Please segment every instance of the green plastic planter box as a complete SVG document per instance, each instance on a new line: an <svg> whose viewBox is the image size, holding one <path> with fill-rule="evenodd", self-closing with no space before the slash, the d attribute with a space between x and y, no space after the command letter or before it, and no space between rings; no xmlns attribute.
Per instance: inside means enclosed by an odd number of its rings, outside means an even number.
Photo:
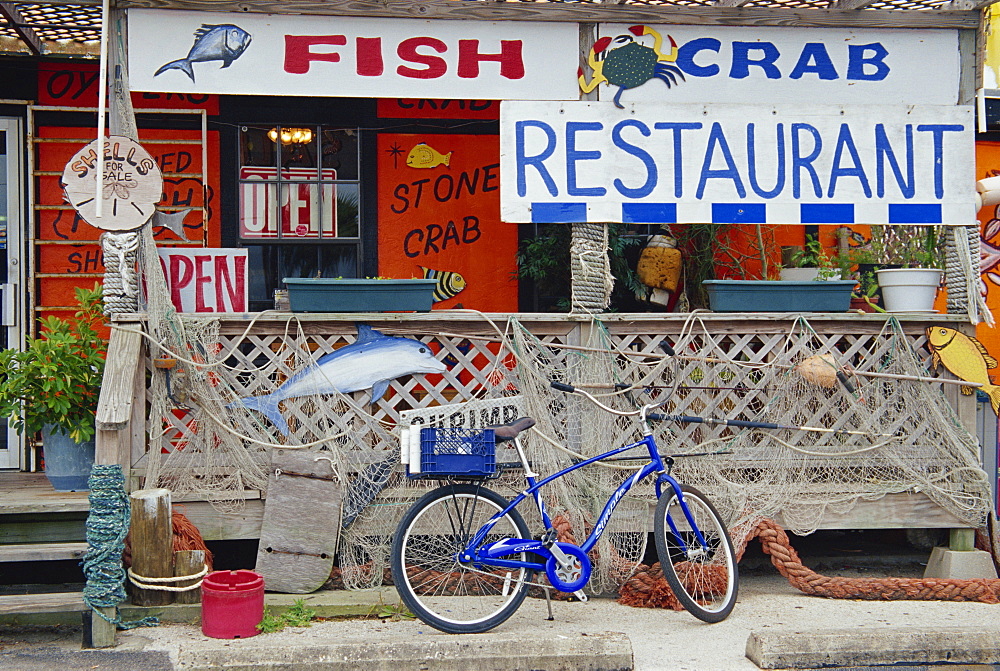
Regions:
<svg viewBox="0 0 1000 671"><path fill-rule="evenodd" d="M433 301L433 293L438 280L432 279L344 279L322 278L283 278L288 291L290 309L294 312L382 312L408 311L425 312L430 311Z"/></svg>
<svg viewBox="0 0 1000 671"><path fill-rule="evenodd" d="M844 312L849 309L852 290L857 283L853 280L802 281L727 280L707 280L702 283L707 289L711 310L718 312Z"/></svg>

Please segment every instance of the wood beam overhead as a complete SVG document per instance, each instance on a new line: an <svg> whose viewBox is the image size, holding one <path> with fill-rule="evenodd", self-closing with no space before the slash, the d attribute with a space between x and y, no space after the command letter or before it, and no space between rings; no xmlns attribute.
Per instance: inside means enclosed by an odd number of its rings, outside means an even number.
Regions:
<svg viewBox="0 0 1000 671"><path fill-rule="evenodd" d="M873 0L836 0L829 5L829 9L844 10L852 10L863 9L873 3Z"/></svg>
<svg viewBox="0 0 1000 671"><path fill-rule="evenodd" d="M11 27L28 47L35 56L41 55L42 51L42 41L28 23L26 23L22 15L14 4L10 2L0 2L0 12L7 20Z"/></svg>
<svg viewBox="0 0 1000 671"><path fill-rule="evenodd" d="M951 0L940 6L940 10L949 11L978 10L985 9L999 0Z"/></svg>
<svg viewBox="0 0 1000 671"><path fill-rule="evenodd" d="M395 0L388 2L368 0L118 0L118 8L168 9L238 13L251 12L279 14L333 15L433 19L504 21L517 20L530 21L642 23L671 23L708 26L719 25L821 27L844 28L939 28L978 29L980 16L976 11L921 11L879 10L853 11L801 8L681 7L588 3L456 2L452 0Z"/></svg>

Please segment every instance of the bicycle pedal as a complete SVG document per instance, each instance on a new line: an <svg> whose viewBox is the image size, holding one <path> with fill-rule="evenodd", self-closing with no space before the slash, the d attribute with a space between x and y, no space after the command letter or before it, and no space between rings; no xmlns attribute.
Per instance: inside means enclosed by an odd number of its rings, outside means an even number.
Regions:
<svg viewBox="0 0 1000 671"><path fill-rule="evenodd" d="M573 593L576 598L581 602L586 602L589 600L587 595L585 594L583 590L578 590Z"/></svg>

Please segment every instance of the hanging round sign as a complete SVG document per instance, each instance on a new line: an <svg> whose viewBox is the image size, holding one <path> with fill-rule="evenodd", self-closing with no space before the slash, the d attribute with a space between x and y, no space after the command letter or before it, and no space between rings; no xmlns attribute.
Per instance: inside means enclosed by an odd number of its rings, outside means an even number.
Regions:
<svg viewBox="0 0 1000 671"><path fill-rule="evenodd" d="M118 136L103 137L103 178L100 190L101 202L100 217L97 210L98 144L102 140L95 140L77 152L64 168L61 181L67 199L87 223L106 231L126 231L138 228L147 222L155 211L155 207L162 197L163 179L157 163L141 145L129 138Z"/></svg>

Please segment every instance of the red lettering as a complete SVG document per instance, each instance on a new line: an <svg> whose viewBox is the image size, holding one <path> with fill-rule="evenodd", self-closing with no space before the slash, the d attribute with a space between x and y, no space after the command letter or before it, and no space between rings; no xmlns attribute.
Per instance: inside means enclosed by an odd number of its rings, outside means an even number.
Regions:
<svg viewBox="0 0 1000 671"><path fill-rule="evenodd" d="M500 75L509 79L522 79L525 75L525 69L522 57L522 42L518 40L501 40L501 50L499 54L483 54L479 52L479 40L459 40L459 53L457 75L462 78L477 78L480 72L479 64L483 61L494 61L500 63Z"/></svg>
<svg viewBox="0 0 1000 671"><path fill-rule="evenodd" d="M171 300L176 309L182 310L183 302L181 294L181 290L188 285L192 278L194 267L191 259L185 256L177 255L171 255L169 261L170 269L169 276L170 280Z"/></svg>
<svg viewBox="0 0 1000 671"><path fill-rule="evenodd" d="M447 45L442 41L434 38L422 37L405 39L398 45L397 54L402 60L427 66L423 69L418 69L400 66L396 69L399 76L423 79L431 79L443 76L447 70L447 64L444 59L436 56L421 54L416 50L420 47L429 47L439 53L447 52Z"/></svg>
<svg viewBox="0 0 1000 671"><path fill-rule="evenodd" d="M213 278L209 275L204 275L203 265L211 262L212 257L208 255L196 255L194 259L195 273L196 277L195 282L195 312L213 312L212 307L206 305L204 300L205 296L204 284L211 282Z"/></svg>
<svg viewBox="0 0 1000 671"><path fill-rule="evenodd" d="M225 256L216 256L215 260L216 290L216 304L218 312L242 311L246 309L245 299L246 291L246 256L229 257ZM228 260L232 257L235 267L235 281L230 277ZM228 304L231 310L226 309L226 295L228 295Z"/></svg>
<svg viewBox="0 0 1000 671"><path fill-rule="evenodd" d="M303 74L308 73L311 61L340 62L340 55L334 52L320 53L313 53L310 48L314 45L323 45L344 46L347 42L346 37L342 35L310 36L295 35L285 35L285 49L284 70L291 74Z"/></svg>
<svg viewBox="0 0 1000 671"><path fill-rule="evenodd" d="M357 40L357 74L360 76L379 76L383 74L384 70L381 47L381 38L365 38L359 37Z"/></svg>

